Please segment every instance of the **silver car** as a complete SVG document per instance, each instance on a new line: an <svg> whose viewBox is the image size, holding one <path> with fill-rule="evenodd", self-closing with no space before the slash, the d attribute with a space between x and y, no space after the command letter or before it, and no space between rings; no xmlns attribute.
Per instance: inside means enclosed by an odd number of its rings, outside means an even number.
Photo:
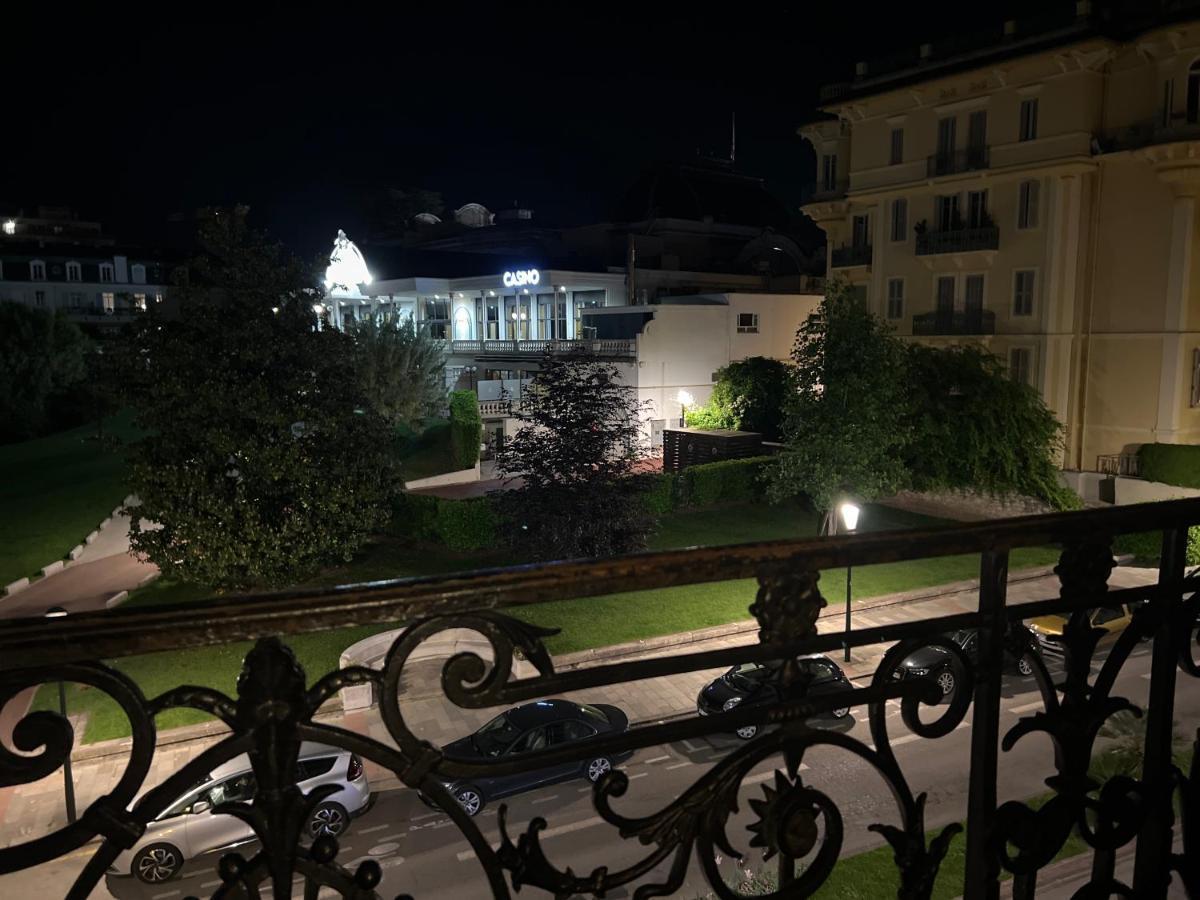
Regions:
<svg viewBox="0 0 1200 900"><path fill-rule="evenodd" d="M257 788L248 755L242 754L219 767L172 804L151 823L135 846L119 855L108 872L115 875L132 874L145 883L155 884L167 881L177 874L185 861L203 853L257 840L248 824L235 816L213 814L213 808L226 801L253 801ZM340 835L347 828L350 818L366 810L370 800L370 789L362 762L358 756L340 748L305 741L301 746L297 765L298 785L306 794L319 785L335 785L340 789L323 800L314 810L307 827L309 838L323 834Z"/></svg>

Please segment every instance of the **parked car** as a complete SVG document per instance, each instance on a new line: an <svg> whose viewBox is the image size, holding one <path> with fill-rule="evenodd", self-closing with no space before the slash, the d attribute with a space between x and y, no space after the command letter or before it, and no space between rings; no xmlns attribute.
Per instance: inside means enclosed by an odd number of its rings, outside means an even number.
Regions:
<svg viewBox="0 0 1200 900"><path fill-rule="evenodd" d="M954 670L952 652L935 644L918 649L903 660L892 676L897 680L920 677L932 677L938 685L944 697L951 696L957 685L957 675ZM960 646L972 663L978 661L979 637L976 629L963 629L945 635ZM1005 656L1005 668L1022 676L1032 675L1032 664L1026 656L1016 657L1006 649Z"/></svg>
<svg viewBox="0 0 1200 900"><path fill-rule="evenodd" d="M617 707L605 704L579 704L563 699L539 701L511 709L494 718L473 734L450 743L442 749L447 758L470 761L518 757L523 754L585 741L596 736L622 733L628 728L628 716ZM630 754L626 753L618 757L610 755L587 756L547 768L513 774L444 781L444 785L469 815L476 816L488 801L523 792L547 784L581 776L594 783ZM435 806L423 793L420 798L429 805Z"/></svg>
<svg viewBox="0 0 1200 900"><path fill-rule="evenodd" d="M1096 607L1088 610L1088 619L1092 627L1102 629L1105 633L1098 642L1098 647L1114 642L1132 621L1132 613L1137 604L1116 604L1118 605ZM1059 656L1063 654L1062 636L1070 616L1061 614L1053 614L1032 619L1029 624L1030 629L1034 634L1043 653Z"/></svg>
<svg viewBox="0 0 1200 900"><path fill-rule="evenodd" d="M764 663L745 663L733 667L703 688L697 698L697 710L700 715L711 715L730 710L737 706L764 706L778 701L779 696L777 675L783 664L782 660ZM811 679L808 690L812 696L852 689L852 685L837 664L824 655L812 655L799 658L800 667ZM735 730L737 736L747 741L758 733L758 725L746 725ZM849 715L849 706L832 709L830 715L836 719L842 719Z"/></svg>
<svg viewBox="0 0 1200 900"><path fill-rule="evenodd" d="M204 853L256 840L252 828L235 816L213 813L218 804L233 801L253 801L257 788L249 757L244 753L219 767L180 797L148 825L140 840L130 849L121 853L109 869L110 874L131 874L147 884L167 882L177 874L185 861ZM323 834L340 835L347 829L351 817L365 811L370 802L370 788L362 762L357 755L340 748L305 741L301 746L297 764L298 786L306 793L319 786L334 785L339 789L321 801L312 813L306 829L310 839Z"/></svg>

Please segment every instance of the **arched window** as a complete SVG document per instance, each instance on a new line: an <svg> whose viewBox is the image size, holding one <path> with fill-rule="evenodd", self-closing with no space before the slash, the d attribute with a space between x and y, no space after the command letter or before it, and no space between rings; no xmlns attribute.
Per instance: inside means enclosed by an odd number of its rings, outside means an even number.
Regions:
<svg viewBox="0 0 1200 900"><path fill-rule="evenodd" d="M1189 68L1187 84L1187 104L1186 111L1188 124L1194 124L1200 121L1200 60L1196 60Z"/></svg>
<svg viewBox="0 0 1200 900"><path fill-rule="evenodd" d="M131 279L134 284L146 284L146 267L141 264L134 264L131 268Z"/></svg>
<svg viewBox="0 0 1200 900"><path fill-rule="evenodd" d="M79 262L75 261L68 261L66 265L66 276L68 281L75 282L81 281L81 267Z"/></svg>
<svg viewBox="0 0 1200 900"><path fill-rule="evenodd" d="M34 260L30 262L30 276L31 280L40 281L46 280L46 269L45 262L41 260Z"/></svg>

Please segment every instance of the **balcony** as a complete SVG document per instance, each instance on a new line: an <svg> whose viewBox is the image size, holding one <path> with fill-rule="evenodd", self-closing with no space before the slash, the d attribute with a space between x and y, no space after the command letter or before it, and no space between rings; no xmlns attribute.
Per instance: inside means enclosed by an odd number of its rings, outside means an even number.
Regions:
<svg viewBox="0 0 1200 900"><path fill-rule="evenodd" d="M990 250L998 250L999 232L995 225L981 227L956 229L942 231L917 233L915 251L916 255L928 255Z"/></svg>
<svg viewBox="0 0 1200 900"><path fill-rule="evenodd" d="M961 150L935 154L927 157L927 177L931 178L960 173L985 169L989 168L990 154L988 146L971 147Z"/></svg>
<svg viewBox="0 0 1200 900"><path fill-rule="evenodd" d="M802 204L840 199L844 198L847 194L849 189L849 179L843 179L836 182L831 185L820 182L807 182L802 189Z"/></svg>
<svg viewBox="0 0 1200 900"><path fill-rule="evenodd" d="M991 335L995 333L995 312L988 310L978 310L967 312L936 312L914 315L912 323L912 335L917 336L970 335Z"/></svg>
<svg viewBox="0 0 1200 900"><path fill-rule="evenodd" d="M872 258L872 246L868 244L852 244L833 248L831 255L831 268L843 268L870 265Z"/></svg>
<svg viewBox="0 0 1200 900"><path fill-rule="evenodd" d="M449 352L458 355L486 356L490 355L541 357L547 352L564 354L577 350L585 350L601 357L612 358L636 358L636 339L589 339L585 340L454 340L449 342Z"/></svg>
<svg viewBox="0 0 1200 900"><path fill-rule="evenodd" d="M159 607L7 620L0 632L0 696L9 701L27 688L74 681L118 703L133 732L126 753L106 757L102 791L89 791L74 825L31 819L0 850L0 877L22 872L27 886L51 871L74 881L68 897L92 896L119 855L215 767L249 752L258 786L251 802L226 802L259 841L189 861L189 880L159 887L222 896L397 896L421 881L426 893L509 895L520 886L559 896L646 893L698 897L701 878L731 897L715 852L733 839L737 849L759 848L742 862L794 883L797 895L813 893L842 868L848 848L890 843L899 884L929 887L949 847L965 856L954 890L970 900L999 896L1001 874L1013 876L1013 896L1033 897L1039 873L1071 839L1084 851L1088 872L1112 873L1118 859L1134 858L1128 896L1165 898L1169 876L1200 884L1200 857L1172 847L1194 847L1200 807L1200 763L1173 762L1173 715L1183 716L1197 684L1192 642L1200 580L1184 567L1188 528L1200 523L1200 498L902 532L799 539L640 554L616 559L555 562ZM646 722L517 755L455 758L423 739L431 709L466 727L514 704L581 690L598 697L646 692L648 679L689 677L702 683L710 670L783 659L762 702ZM524 620L538 603L757 578L744 589L757 638L714 649L590 661L582 667L557 670L543 630ZM434 805L432 852L409 834L402 858L386 855L381 835L296 838L325 789L297 791L297 749L304 739L351 750L394 784L382 801L418 811L417 790ZM949 615L907 618L849 631L818 632L824 571L961 554L978 559L976 597ZM446 786L625 758L643 750L636 775L615 768L577 796L592 818L570 821L567 799L534 809L525 801L499 805L498 817L469 817ZM73 725L56 711L41 710L20 720L0 771L3 786L51 790L72 746ZM167 691L148 698L118 661L145 654L230 646L256 640L228 689L186 686L194 673L163 664ZM378 665L304 673L285 638L403 622ZM877 644L887 648L871 675L826 692L807 691L811 673L793 662L809 654L839 653L843 645L860 654ZM1113 536L1144 532L1161 535L1163 566L1129 586L1113 586ZM217 718L204 749L185 760L174 745L159 745L156 714L180 709L199 710ZM1061 547L1053 583L1020 600L1006 592L1009 558L1016 550ZM1103 723L1120 708L1142 717L1129 733L1132 773L1089 768ZM901 660L930 644L941 647L959 677L948 703L927 672L894 677ZM1061 639L1068 666L1042 656L1020 620L1056 614L1068 620ZM352 686L371 687L382 707L369 724L318 712ZM1120 638L1099 648L1085 611L1118 602L1136 610ZM451 628L479 635L432 673L421 642ZM1041 698L1028 706L1001 706L1016 681L1003 674L1013 657L1033 670L1020 688ZM673 775L643 758L693 741L702 748ZM587 827L588 868L579 869L556 834ZM1041 802L997 798L1016 776L1043 785ZM855 714L851 727L811 727L808 720L846 708ZM974 629L979 647L968 655L945 636ZM927 836L927 815L966 824ZM400 819L378 825L408 834L416 827ZM943 790L960 771L967 794ZM920 788L931 781L945 797L927 798ZM740 742L730 732L754 726L758 732ZM944 776L914 760L936 758ZM363 851L381 842L381 860ZM151 766L165 779L152 788Z"/></svg>
<svg viewBox="0 0 1200 900"><path fill-rule="evenodd" d="M1189 121L1185 115L1174 115L1165 123L1160 115L1155 118L1112 130L1097 138L1101 152L1111 152L1134 149L1151 145L1200 140L1200 122Z"/></svg>

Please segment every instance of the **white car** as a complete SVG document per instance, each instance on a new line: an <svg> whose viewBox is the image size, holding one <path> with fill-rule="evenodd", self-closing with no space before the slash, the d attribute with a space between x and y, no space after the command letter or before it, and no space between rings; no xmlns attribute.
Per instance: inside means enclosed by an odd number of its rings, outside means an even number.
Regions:
<svg viewBox="0 0 1200 900"><path fill-rule="evenodd" d="M131 874L147 884L166 882L177 874L185 861L204 853L257 840L251 828L236 816L213 814L213 808L226 801L253 801L257 788L248 755L243 754L222 765L173 803L151 823L135 846L120 854L109 869L111 875ZM339 790L322 800L314 810L306 829L310 838L323 834L339 835L346 831L350 818L366 810L370 800L370 789L362 762L357 755L340 748L305 741L301 746L297 765L298 785L305 794L320 785L337 785Z"/></svg>

